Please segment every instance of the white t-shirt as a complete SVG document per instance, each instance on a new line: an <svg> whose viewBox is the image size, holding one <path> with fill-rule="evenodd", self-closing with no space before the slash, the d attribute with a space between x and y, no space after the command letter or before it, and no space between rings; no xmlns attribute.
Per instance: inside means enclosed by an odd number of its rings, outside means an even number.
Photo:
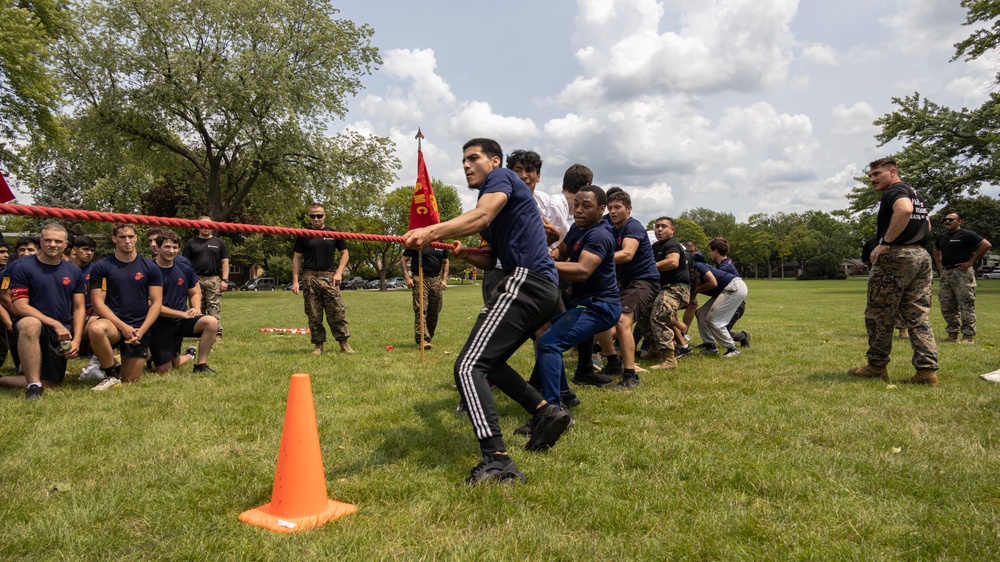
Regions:
<svg viewBox="0 0 1000 562"><path fill-rule="evenodd" d="M542 216L546 218L556 229L559 233L559 239L550 246L550 249L557 248L564 238L570 226L568 208L565 197L560 194L559 196L553 196L536 189L533 193L537 206Z"/></svg>

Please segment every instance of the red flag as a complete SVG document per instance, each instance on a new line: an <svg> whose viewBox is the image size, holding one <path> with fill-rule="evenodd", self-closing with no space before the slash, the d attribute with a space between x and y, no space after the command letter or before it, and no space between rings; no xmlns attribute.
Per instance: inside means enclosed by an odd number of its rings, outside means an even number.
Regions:
<svg viewBox="0 0 1000 562"><path fill-rule="evenodd" d="M6 181L1 171L0 173L0 203L6 203L16 198Z"/></svg>
<svg viewBox="0 0 1000 562"><path fill-rule="evenodd" d="M418 148L417 180L411 203L409 223L409 229L421 228L439 223L440 219L438 207L421 149Z"/></svg>

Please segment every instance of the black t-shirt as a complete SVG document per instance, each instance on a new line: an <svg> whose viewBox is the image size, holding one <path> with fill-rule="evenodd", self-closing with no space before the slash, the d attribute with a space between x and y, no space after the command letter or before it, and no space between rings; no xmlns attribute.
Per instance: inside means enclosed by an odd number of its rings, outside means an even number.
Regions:
<svg viewBox="0 0 1000 562"><path fill-rule="evenodd" d="M448 251L440 248L429 246L420 251L423 254L422 263L424 275L428 277L436 277L441 274L444 260L448 260ZM418 276L418 256L416 250L406 249L403 253L404 257L410 258L410 274L415 277Z"/></svg>
<svg viewBox="0 0 1000 562"><path fill-rule="evenodd" d="M657 263L665 259L671 254L675 253L679 255L679 260L678 267L669 271L660 271L660 284L662 288L672 284L690 284L691 280L688 261L689 255L685 248L683 248L679 242L674 236L666 240L656 242L652 247L654 254L654 258Z"/></svg>
<svg viewBox="0 0 1000 562"><path fill-rule="evenodd" d="M328 272L337 270L341 252L347 249L345 241L338 238L301 236L296 238L294 252L303 255L301 266L303 270ZM325 227L321 230L335 232L330 227Z"/></svg>
<svg viewBox="0 0 1000 562"><path fill-rule="evenodd" d="M876 236L881 243L897 245L926 244L930 238L930 224L927 218L929 210L921 197L913 188L902 182L897 182L883 192L877 216L877 229ZM891 222L893 211L893 204L898 200L905 197L911 199L914 209L906 228L894 240L886 240L885 237Z"/></svg>
<svg viewBox="0 0 1000 562"><path fill-rule="evenodd" d="M217 276L221 274L221 260L230 258L226 244L220 239L214 236L206 239L199 237L192 238L186 243L182 255L192 262L196 274L202 276Z"/></svg>
<svg viewBox="0 0 1000 562"><path fill-rule="evenodd" d="M944 232L936 242L936 247L941 251L941 261L943 266L952 266L961 263L967 262L971 259L983 237L969 230L964 229L960 229L954 233Z"/></svg>

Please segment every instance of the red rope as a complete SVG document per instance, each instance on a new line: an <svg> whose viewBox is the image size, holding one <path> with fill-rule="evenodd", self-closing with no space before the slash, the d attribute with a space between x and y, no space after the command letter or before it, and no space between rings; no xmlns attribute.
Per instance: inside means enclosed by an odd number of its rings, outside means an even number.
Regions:
<svg viewBox="0 0 1000 562"><path fill-rule="evenodd" d="M86 221L135 224L195 229L209 228L218 231L294 236L326 237L353 240L378 242L405 243L405 237L359 233L355 233L234 223L162 217L83 210L74 210L48 207L6 204L0 204L0 214ZM433 242L432 246L443 249L454 250L458 243L452 245L440 242ZM487 251L476 249L469 249L469 253L486 253Z"/></svg>

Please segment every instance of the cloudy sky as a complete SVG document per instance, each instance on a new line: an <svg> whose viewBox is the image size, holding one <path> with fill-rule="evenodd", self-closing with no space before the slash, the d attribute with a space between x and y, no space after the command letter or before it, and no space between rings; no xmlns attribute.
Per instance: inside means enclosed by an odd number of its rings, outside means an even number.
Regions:
<svg viewBox="0 0 1000 562"><path fill-rule="evenodd" d="M431 175L459 188L466 210L474 206L475 193L467 189L461 167L461 145L472 136L496 138L507 153L518 148L538 150L544 161L540 190L558 194L564 169L579 161L595 171L595 185L624 187L633 197L633 216L645 221L699 206L733 213L742 222L751 214L843 209L847 194L866 163L899 147L876 147L874 119L892 110L891 99L915 93L951 107L978 106L985 98L998 68L997 59L950 63L954 43L969 34L959 0L606 0L508 0L504 2L379 2L352 0L339 4L342 17L373 26L384 63L352 104L346 120L336 125L392 138L402 165L397 186L415 181L417 129L425 132L424 152Z"/></svg>

